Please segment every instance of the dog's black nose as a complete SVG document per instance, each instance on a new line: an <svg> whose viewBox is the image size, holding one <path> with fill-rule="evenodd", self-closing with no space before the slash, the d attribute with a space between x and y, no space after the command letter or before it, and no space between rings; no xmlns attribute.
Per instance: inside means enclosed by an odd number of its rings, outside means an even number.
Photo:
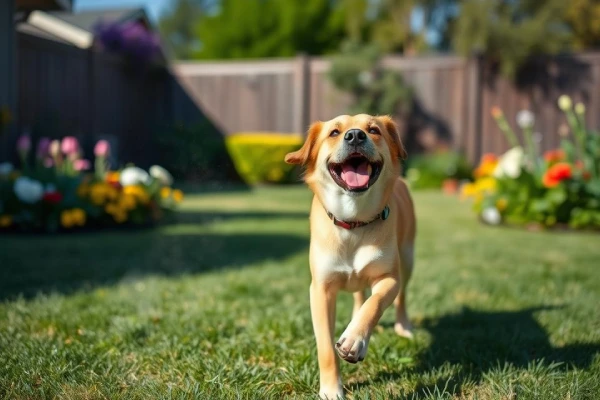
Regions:
<svg viewBox="0 0 600 400"><path fill-rule="evenodd" d="M361 144L365 141L367 136L365 132L359 129L351 129L346 132L344 136L344 140L353 145L357 145Z"/></svg>

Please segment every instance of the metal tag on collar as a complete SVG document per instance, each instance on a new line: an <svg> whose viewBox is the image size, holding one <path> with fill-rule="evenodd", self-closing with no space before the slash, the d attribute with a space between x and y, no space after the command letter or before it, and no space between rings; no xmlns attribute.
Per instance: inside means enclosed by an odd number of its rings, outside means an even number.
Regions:
<svg viewBox="0 0 600 400"><path fill-rule="evenodd" d="M385 220L389 217L390 209L389 211L389 206L386 205L384 209L381 213L381 220Z"/></svg>

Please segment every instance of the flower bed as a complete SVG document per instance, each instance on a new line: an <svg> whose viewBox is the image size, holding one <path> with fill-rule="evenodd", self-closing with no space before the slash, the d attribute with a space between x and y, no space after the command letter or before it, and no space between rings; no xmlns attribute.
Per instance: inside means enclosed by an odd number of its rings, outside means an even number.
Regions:
<svg viewBox="0 0 600 400"><path fill-rule="evenodd" d="M528 111L521 111L517 117L517 123L523 131L524 145L520 143L508 124L501 110L497 108L492 109L493 116L513 148L501 156L487 154L483 156L480 164L474 172L475 182L463 185L462 196L473 198L475 210L484 222L495 225L500 223L530 225L547 228L560 226L578 229L600 230L600 135L586 128L585 123L585 107L580 102L573 107L571 99L562 95L559 100L559 106L566 116L570 128L562 131L560 148L545 153L542 157L537 150L533 137L534 115Z"/></svg>
<svg viewBox="0 0 600 400"><path fill-rule="evenodd" d="M21 136L16 144L23 169L17 170L9 163L0 163L0 231L17 231L52 232L115 226L147 225L159 221L182 200L183 194L180 190L171 188L172 178L168 171L159 166L150 167L149 173L134 166L129 166L120 171L109 171L106 160L111 148L107 141L99 141L94 148L95 160L93 173L85 172L91 168L90 161L83 159L78 141L73 137L65 137L60 141L43 138L38 141L34 166L27 162L32 144L29 136Z"/></svg>

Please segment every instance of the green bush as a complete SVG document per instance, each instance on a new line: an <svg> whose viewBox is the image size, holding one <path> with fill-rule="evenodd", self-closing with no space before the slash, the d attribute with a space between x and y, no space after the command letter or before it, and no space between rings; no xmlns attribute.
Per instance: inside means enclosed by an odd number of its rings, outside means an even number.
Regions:
<svg viewBox="0 0 600 400"><path fill-rule="evenodd" d="M407 161L406 178L413 189L425 189L434 188L438 189L442 187L442 183L447 179L470 179L472 170L471 166L464 156L458 152L450 151L442 151L438 152L414 156Z"/></svg>
<svg viewBox="0 0 600 400"><path fill-rule="evenodd" d="M249 184L266 183L290 183L299 180L298 170L295 166L284 163L285 154L299 149L303 143L303 138L299 135L293 135L262 133L240 133L228 137L225 143L237 171L244 181Z"/></svg>

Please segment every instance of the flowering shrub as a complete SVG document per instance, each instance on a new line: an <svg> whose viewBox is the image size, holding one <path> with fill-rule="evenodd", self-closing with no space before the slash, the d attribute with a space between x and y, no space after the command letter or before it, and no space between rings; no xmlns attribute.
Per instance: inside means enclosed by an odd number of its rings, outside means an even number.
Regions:
<svg viewBox="0 0 600 400"><path fill-rule="evenodd" d="M240 133L226 138L226 145L229 153L239 174L247 184L266 183L290 183L298 180L297 169L292 165L286 164L284 160L286 154L299 149L302 145L304 139L299 135L294 135L250 133Z"/></svg>
<svg viewBox="0 0 600 400"><path fill-rule="evenodd" d="M517 117L517 123L523 131L524 145L520 143L508 124L501 110L497 108L492 108L492 113L500 128L513 147L499 158L493 154L484 155L474 173L475 182L463 186L462 195L474 199L474 208L484 222L494 224L504 222L512 224L522 224L533 223L545 227L561 225L579 229L600 229L600 135L586 128L585 123L585 107L580 102L573 107L571 99L567 96L560 96L558 105L566 115L572 134L563 131L560 148L549 151L542 155L538 153L533 138L534 115L528 111L521 111Z"/></svg>
<svg viewBox="0 0 600 400"><path fill-rule="evenodd" d="M90 161L83 159L78 141L73 137L65 137L61 141L44 138L38 140L34 166L27 163L32 145L29 136L21 136L17 142L17 151L21 160L22 170L18 171L9 163L0 163L0 230L46 231L50 232L71 230L84 227L96 228L110 226L132 224L147 224L159 221L165 213L173 209L184 197L180 190L171 188L173 181L170 173L160 166L151 167L149 173L137 167L129 166L120 171L109 171L106 161L110 151L109 143L101 139L94 148L95 168L93 173L85 172L91 168Z"/></svg>
<svg viewBox="0 0 600 400"><path fill-rule="evenodd" d="M95 28L96 37L100 45L105 49L110 52L121 55L135 62L144 63L152 62L161 52L160 42L158 36L154 33L148 30L140 22L127 22L123 23L115 22L107 22L101 21Z"/></svg>

